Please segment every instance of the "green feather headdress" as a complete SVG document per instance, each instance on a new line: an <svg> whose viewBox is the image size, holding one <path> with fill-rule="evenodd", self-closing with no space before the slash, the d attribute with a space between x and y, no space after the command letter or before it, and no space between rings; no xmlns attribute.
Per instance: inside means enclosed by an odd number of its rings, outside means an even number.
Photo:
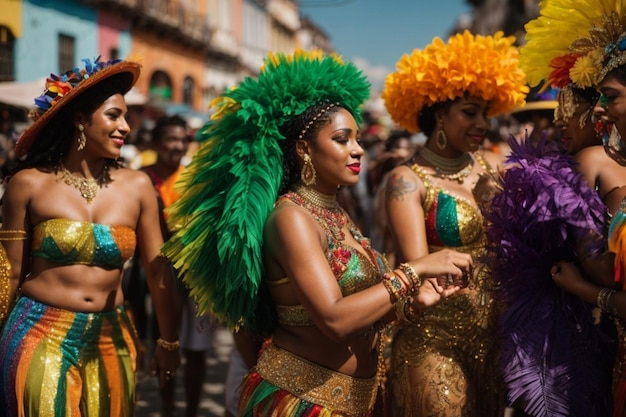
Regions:
<svg viewBox="0 0 626 417"><path fill-rule="evenodd" d="M261 284L263 273L263 228L277 198L283 174L283 155L279 141L286 140L279 130L284 123L322 101L337 102L361 122L360 107L369 96L369 82L353 64L341 60L338 56L312 52L296 51L293 55L277 54L268 56L257 79L247 78L214 102L218 110L198 134L201 146L184 172L180 183L181 197L167 211L168 223L175 232L172 238L163 246L162 251L173 263L198 305L200 312L210 310L224 323L233 328L243 323L248 330L261 335L268 335L276 326L274 307Z"/></svg>

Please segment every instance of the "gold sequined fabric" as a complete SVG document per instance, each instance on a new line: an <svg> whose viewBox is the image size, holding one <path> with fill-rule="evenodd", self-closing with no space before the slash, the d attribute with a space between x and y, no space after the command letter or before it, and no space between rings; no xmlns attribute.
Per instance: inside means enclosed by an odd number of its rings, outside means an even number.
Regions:
<svg viewBox="0 0 626 417"><path fill-rule="evenodd" d="M10 310L12 304L11 297L11 282L10 280L12 268L5 251L4 247L0 242L0 329Z"/></svg>
<svg viewBox="0 0 626 417"><path fill-rule="evenodd" d="M477 265L467 288L425 311L417 324L400 324L393 339L390 372L390 380L399 416L408 417L444 416L449 417L469 417L502 416L504 412L504 385L498 369L498 357L497 328L500 306L490 295L494 289L489 266ZM439 235L435 238L432 233L428 235L429 252L435 252L446 247L462 252L471 254L474 260L478 259L485 253L486 239L482 216L476 207L466 200L448 195L457 201L448 211L455 211L454 215L431 216L432 227ZM425 171L419 169L418 174L423 179L427 189L427 200L424 205L428 224L428 210L445 190L434 188ZM463 243L455 246L442 245L441 240L459 240ZM458 235L446 234L445 230L457 231Z"/></svg>
<svg viewBox="0 0 626 417"><path fill-rule="evenodd" d="M276 310L279 323L283 325L296 326L310 326L314 325L314 323L303 305L276 305Z"/></svg>
<svg viewBox="0 0 626 417"><path fill-rule="evenodd" d="M348 227L352 235L369 256L365 255L355 248L342 242L335 237L337 233L333 233L327 227L323 227L326 233L328 249L327 254L327 260L341 290L343 296L348 296L368 288L381 282L383 273L390 270L387 260L371 247L369 239L365 238L352 222L348 222ZM302 305L277 305L276 309L279 323L283 325L298 326L312 326L315 324ZM288 282L288 277L275 282L268 282L269 285L278 285ZM282 197L277 204L287 201L287 197ZM298 203L298 199L293 202Z"/></svg>
<svg viewBox="0 0 626 417"><path fill-rule="evenodd" d="M7 319L0 344L0 357L4 358L1 372L4 383L0 385L0 409L4 416L28 416L49 417L53 416L76 417L134 417L136 364L137 356L137 335L130 318L122 306L115 309L96 313L74 312L49 306L22 295Z"/></svg>
<svg viewBox="0 0 626 417"><path fill-rule="evenodd" d="M496 341L498 312L493 299L486 299L480 295L482 288L478 287L463 294L458 294L427 310L416 325L403 325L396 333L392 343L391 382L394 396L402 416L503 416L504 386L498 371L498 345ZM487 275L477 280L486 285ZM480 274L488 275L488 270L484 267Z"/></svg>
<svg viewBox="0 0 626 417"><path fill-rule="evenodd" d="M262 354L255 369L263 379L276 386L287 391L304 400L344 414L355 417L365 415L372 409L376 400L379 380L376 376L368 379L354 378L317 365L276 346L270 344Z"/></svg>
<svg viewBox="0 0 626 417"><path fill-rule="evenodd" d="M12 268L3 245L1 241L24 240L27 238L26 232L22 230L0 230L0 329L9 312L12 307L14 300L11 299L11 276Z"/></svg>
<svg viewBox="0 0 626 417"><path fill-rule="evenodd" d="M33 228L32 247L32 256L44 258L52 262L65 265L80 264L99 266L105 268L121 268L125 262L134 254L136 243L136 236L132 227L108 225L62 219L49 219L38 224Z"/></svg>
<svg viewBox="0 0 626 417"><path fill-rule="evenodd" d="M423 183L426 189L426 197L423 205L425 216L426 233L429 244L441 246L458 246L471 245L483 238L484 232L484 221L481 213L474 203L463 198L451 195L446 189L434 186L431 176L419 164L413 164L412 169ZM477 157L478 161L483 164L485 160Z"/></svg>

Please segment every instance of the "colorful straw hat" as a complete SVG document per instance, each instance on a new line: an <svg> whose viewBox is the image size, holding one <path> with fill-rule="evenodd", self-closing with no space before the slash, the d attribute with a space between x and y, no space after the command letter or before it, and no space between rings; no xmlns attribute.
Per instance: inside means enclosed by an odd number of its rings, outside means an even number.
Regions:
<svg viewBox="0 0 626 417"><path fill-rule="evenodd" d="M15 152L18 157L25 155L28 151L45 126L66 106L75 98L104 80L121 75L120 81L124 83L121 93L124 94L130 90L137 80L140 74L141 65L137 62L126 60L113 60L102 62L97 57L93 62L87 58L82 60L85 64L85 68L76 68L59 75L52 74L47 78L43 94L35 99L35 108L29 115L35 122L25 131L17 142Z"/></svg>

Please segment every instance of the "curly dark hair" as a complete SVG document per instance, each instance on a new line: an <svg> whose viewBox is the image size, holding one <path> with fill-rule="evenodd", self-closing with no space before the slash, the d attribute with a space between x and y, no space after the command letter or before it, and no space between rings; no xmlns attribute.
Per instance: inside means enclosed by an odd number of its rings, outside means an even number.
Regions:
<svg viewBox="0 0 626 417"><path fill-rule="evenodd" d="M35 167L45 170L51 170L57 166L70 146L75 146L76 129L74 125L75 120L81 116L90 120L94 112L110 97L116 94L124 94L130 82L128 78L133 76L127 73L121 73L103 80L87 90L63 107L48 123L34 140L26 156L16 164L14 172L24 169ZM122 165L116 159L107 159L105 163L111 167L118 167Z"/></svg>
<svg viewBox="0 0 626 417"><path fill-rule="evenodd" d="M338 112L342 107L336 105L325 111L323 110L331 104L327 101L322 101L310 107L301 114L291 119L282 126L280 130L285 139L279 142L283 153L283 175L279 191L279 195L288 191L291 186L300 180L300 174L299 159L296 154L295 145L302 131L307 128L305 133L302 139L306 141L314 141L319 131L330 123L332 115ZM309 127L308 124L312 120L314 121Z"/></svg>
<svg viewBox="0 0 626 417"><path fill-rule="evenodd" d="M454 101L459 100L457 99L454 100L447 100L444 102L438 102L430 106L424 106L418 114L417 119L418 125L422 133L429 139L437 126L436 113L441 109L448 110Z"/></svg>

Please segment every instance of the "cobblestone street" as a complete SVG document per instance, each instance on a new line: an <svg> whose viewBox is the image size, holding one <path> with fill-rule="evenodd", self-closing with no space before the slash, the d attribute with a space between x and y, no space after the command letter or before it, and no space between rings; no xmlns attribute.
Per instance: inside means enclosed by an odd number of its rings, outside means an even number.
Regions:
<svg viewBox="0 0 626 417"><path fill-rule="evenodd" d="M215 333L215 348L213 353L207 355L207 369L202 396L197 417L223 417L225 412L225 382L233 344L230 332L222 328L218 328ZM161 417L161 403L158 391L158 381L145 370L138 375L136 417ZM176 404L176 417L185 417L185 401L182 377L183 371L182 366L177 373Z"/></svg>

